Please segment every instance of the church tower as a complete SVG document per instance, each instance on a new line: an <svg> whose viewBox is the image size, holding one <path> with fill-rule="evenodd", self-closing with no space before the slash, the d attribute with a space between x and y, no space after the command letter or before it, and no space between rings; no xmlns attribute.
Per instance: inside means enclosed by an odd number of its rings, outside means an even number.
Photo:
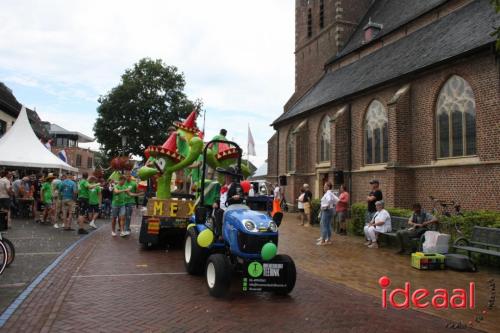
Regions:
<svg viewBox="0 0 500 333"><path fill-rule="evenodd" d="M295 92L285 107L285 111L290 106L308 90L324 74L324 66L326 62L337 54L342 48L371 4L373 0L296 0L295 37Z"/></svg>

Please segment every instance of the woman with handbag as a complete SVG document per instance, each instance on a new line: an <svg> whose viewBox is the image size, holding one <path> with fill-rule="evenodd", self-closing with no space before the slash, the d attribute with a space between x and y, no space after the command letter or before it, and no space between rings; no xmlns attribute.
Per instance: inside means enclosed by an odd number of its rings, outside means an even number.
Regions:
<svg viewBox="0 0 500 333"><path fill-rule="evenodd" d="M321 209L320 214L321 212L320 224L321 236L318 240L317 245L324 245L331 244L332 230L332 221L334 214L334 208L336 204L339 200L337 196L333 193L332 188L333 186L331 182L326 182L324 185L324 190L325 192L321 200L320 209Z"/></svg>

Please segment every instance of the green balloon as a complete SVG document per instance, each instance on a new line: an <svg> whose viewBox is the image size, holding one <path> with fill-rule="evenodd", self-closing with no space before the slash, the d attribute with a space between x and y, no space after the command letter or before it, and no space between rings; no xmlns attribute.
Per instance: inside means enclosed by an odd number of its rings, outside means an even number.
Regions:
<svg viewBox="0 0 500 333"><path fill-rule="evenodd" d="M274 243L270 242L268 242L262 247L261 252L262 259L266 261L271 260L276 255L277 251L277 247Z"/></svg>

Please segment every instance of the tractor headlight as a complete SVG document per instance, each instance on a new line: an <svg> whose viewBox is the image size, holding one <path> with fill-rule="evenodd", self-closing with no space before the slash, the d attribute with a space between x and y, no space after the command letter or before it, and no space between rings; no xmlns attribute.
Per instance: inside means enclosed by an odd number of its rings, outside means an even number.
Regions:
<svg viewBox="0 0 500 333"><path fill-rule="evenodd" d="M277 232L278 228L277 224L273 221L272 220L269 224L269 230L273 232Z"/></svg>
<svg viewBox="0 0 500 333"><path fill-rule="evenodd" d="M246 230L252 232L257 232L258 230L256 225L253 221L246 219L241 221Z"/></svg>

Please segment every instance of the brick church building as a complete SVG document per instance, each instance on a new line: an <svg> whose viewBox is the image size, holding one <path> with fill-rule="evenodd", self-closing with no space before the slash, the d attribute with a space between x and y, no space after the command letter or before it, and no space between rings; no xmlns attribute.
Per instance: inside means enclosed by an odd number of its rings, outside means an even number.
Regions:
<svg viewBox="0 0 500 333"><path fill-rule="evenodd" d="M365 202L371 179L379 179L387 206L410 207L416 201L429 208L433 205L428 196L458 201L465 210L478 209L500 210L500 58L496 52L491 32L500 22L488 0L296 0L295 57L295 91L284 107L284 112L272 124L276 132L268 141L268 179L274 183L282 176L286 176L285 194L288 202L294 202L303 183L311 184L315 198L322 196L322 184L327 180L335 182L335 189L343 182L348 186L353 202Z"/></svg>

